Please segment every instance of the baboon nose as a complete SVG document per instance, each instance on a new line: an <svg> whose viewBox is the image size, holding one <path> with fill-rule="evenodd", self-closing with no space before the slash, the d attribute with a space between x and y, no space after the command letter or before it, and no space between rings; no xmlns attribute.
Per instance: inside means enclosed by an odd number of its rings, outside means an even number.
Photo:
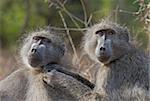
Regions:
<svg viewBox="0 0 150 101"><path fill-rule="evenodd" d="M100 50L101 51L105 51L105 47L101 47Z"/></svg>
<svg viewBox="0 0 150 101"><path fill-rule="evenodd" d="M37 50L33 48L31 51L33 53L37 52L35 51Z"/></svg>

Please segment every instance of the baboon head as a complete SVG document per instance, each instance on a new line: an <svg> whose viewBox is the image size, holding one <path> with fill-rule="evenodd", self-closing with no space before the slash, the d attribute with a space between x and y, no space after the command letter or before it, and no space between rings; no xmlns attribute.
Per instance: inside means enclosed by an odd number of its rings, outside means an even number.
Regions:
<svg viewBox="0 0 150 101"><path fill-rule="evenodd" d="M126 54L129 49L129 37L128 35L129 33L127 29L120 26L114 23L106 21L102 21L101 23L97 24L90 28L88 30L85 36L84 37L84 41L83 46L85 51L91 58L97 62L98 62L102 63L107 64L117 59L125 54Z"/></svg>
<svg viewBox="0 0 150 101"><path fill-rule="evenodd" d="M40 31L34 32L28 35L28 36L25 40L23 46L21 50L21 56L23 60L23 61L28 67L39 68L40 68L45 65L52 63L58 63L63 56L65 52L65 45L63 41L62 42L62 37L57 33L55 33L49 30L44 30Z"/></svg>

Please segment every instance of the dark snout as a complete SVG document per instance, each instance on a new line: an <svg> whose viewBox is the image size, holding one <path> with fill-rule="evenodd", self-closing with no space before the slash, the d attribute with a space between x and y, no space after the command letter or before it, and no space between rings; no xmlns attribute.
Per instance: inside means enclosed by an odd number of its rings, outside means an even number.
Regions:
<svg viewBox="0 0 150 101"><path fill-rule="evenodd" d="M41 65L42 64L43 56L41 55L44 55L43 50L44 49L41 49L40 45L38 46L32 46L29 52L28 59L29 64L33 67L37 67Z"/></svg>
<svg viewBox="0 0 150 101"><path fill-rule="evenodd" d="M99 58L98 56L99 61L104 62L104 63L108 61L111 56L111 50L108 45L104 45L100 47L99 50Z"/></svg>
<svg viewBox="0 0 150 101"><path fill-rule="evenodd" d="M35 47L31 49L31 53L33 54L37 52L37 48Z"/></svg>
<svg viewBox="0 0 150 101"><path fill-rule="evenodd" d="M102 47L100 47L100 52L104 52L106 49L104 46Z"/></svg>

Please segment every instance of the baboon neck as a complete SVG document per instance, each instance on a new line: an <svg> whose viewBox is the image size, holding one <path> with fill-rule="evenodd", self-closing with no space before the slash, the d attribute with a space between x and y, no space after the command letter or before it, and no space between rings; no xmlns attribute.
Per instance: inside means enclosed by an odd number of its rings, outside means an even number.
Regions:
<svg viewBox="0 0 150 101"><path fill-rule="evenodd" d="M133 49L135 50L130 51L125 55L121 58L111 63L111 64L105 67L109 67L105 73L107 80L105 82L106 85L104 85L108 87L106 88L113 89L125 88L127 87L129 88L135 86L135 85L138 86L146 88L148 85L147 81L149 80L148 71L148 61L146 59L145 55L138 51L139 50Z"/></svg>
<svg viewBox="0 0 150 101"><path fill-rule="evenodd" d="M128 48L127 50L125 50L125 52L121 55L120 56L112 61L110 61L110 63L107 64L105 64L105 66L111 68L111 67L114 67L114 65L119 63L123 63L127 61L130 61L131 62L131 59L130 58L132 58L132 57L138 57L136 55L139 53L139 50L137 50L135 47L130 46L130 48ZM132 47L132 48L131 48ZM122 65L123 65L123 64Z"/></svg>
<svg viewBox="0 0 150 101"><path fill-rule="evenodd" d="M29 86L26 96L26 101L48 101L46 89L45 89L42 78L42 74L38 74L36 75L33 73L32 72L29 76Z"/></svg>

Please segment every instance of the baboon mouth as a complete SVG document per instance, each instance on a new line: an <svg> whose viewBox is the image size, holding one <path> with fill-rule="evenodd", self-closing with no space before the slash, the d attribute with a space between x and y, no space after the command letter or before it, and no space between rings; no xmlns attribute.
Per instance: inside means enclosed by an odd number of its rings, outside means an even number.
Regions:
<svg viewBox="0 0 150 101"><path fill-rule="evenodd" d="M42 60L38 58L33 56L29 56L28 59L29 64L33 67L38 67L42 62Z"/></svg>
<svg viewBox="0 0 150 101"><path fill-rule="evenodd" d="M40 66L40 63L29 63L32 67L36 67L35 68Z"/></svg>
<svg viewBox="0 0 150 101"><path fill-rule="evenodd" d="M109 56L101 56L97 58L99 59L98 60L101 62L105 62L109 60Z"/></svg>
<svg viewBox="0 0 150 101"><path fill-rule="evenodd" d="M42 60L38 58L33 57L29 57L29 61L31 61L31 63L40 63Z"/></svg>

